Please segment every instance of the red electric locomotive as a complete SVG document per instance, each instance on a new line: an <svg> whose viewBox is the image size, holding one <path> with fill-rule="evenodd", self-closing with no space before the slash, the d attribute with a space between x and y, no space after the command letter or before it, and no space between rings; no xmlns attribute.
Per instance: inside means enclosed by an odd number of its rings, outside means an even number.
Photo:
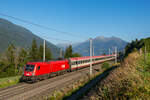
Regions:
<svg viewBox="0 0 150 100"><path fill-rule="evenodd" d="M57 74L63 73L67 71L69 71L70 67L68 61L69 60L60 60L62 61L57 61L41 62L31 62L27 63L25 67L24 66L24 71L23 75L21 79L23 81L33 81L33 82L38 80L42 80L50 77L54 75L59 75Z"/></svg>

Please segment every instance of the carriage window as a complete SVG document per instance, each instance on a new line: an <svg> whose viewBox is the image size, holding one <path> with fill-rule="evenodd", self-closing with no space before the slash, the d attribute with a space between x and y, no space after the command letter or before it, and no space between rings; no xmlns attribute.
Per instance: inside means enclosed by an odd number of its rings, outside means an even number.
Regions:
<svg viewBox="0 0 150 100"><path fill-rule="evenodd" d="M78 61L78 64L80 64L80 61Z"/></svg>
<svg viewBox="0 0 150 100"><path fill-rule="evenodd" d="M72 62L72 65L76 65L76 62Z"/></svg>

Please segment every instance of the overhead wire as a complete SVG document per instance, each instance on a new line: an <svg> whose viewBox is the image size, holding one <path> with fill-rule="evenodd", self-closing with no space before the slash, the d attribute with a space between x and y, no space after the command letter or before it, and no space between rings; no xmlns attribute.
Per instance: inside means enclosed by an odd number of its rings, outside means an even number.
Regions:
<svg viewBox="0 0 150 100"><path fill-rule="evenodd" d="M68 42L72 42L72 41L64 39L59 39L54 37L44 36L42 37L48 38L54 40L64 41Z"/></svg>
<svg viewBox="0 0 150 100"><path fill-rule="evenodd" d="M33 25L38 27L52 31L56 32L67 35L74 37L80 38L84 39L82 37L69 32L62 31L54 28L49 27L42 25L38 24L25 20L12 16L5 14L0 12L0 15L3 16L11 18L15 20L21 21L21 22Z"/></svg>

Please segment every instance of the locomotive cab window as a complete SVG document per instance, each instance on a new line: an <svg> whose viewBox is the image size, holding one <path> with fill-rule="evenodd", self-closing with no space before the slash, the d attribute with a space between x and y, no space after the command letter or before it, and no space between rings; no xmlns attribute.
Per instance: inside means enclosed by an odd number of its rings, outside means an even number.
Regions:
<svg viewBox="0 0 150 100"><path fill-rule="evenodd" d="M34 70L34 66L36 65L26 65L25 70L25 71L32 72Z"/></svg>

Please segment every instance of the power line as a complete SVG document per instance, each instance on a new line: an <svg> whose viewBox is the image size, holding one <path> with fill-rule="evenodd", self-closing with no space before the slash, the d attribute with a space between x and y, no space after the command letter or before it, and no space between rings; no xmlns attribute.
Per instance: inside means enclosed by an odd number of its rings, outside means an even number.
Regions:
<svg viewBox="0 0 150 100"><path fill-rule="evenodd" d="M67 32L59 30L52 28L42 25L38 24L25 20L15 17L1 13L0 14L2 16L3 16L11 18L15 20L21 21L21 22L29 24L42 28L52 31L60 33L67 35L69 35L73 37L81 38L81 36L76 35L69 32ZM83 38L82 37L82 39L83 39Z"/></svg>
<svg viewBox="0 0 150 100"><path fill-rule="evenodd" d="M47 36L43 36L43 37L54 40L64 41L68 42L72 42L73 41L62 39L60 39L52 37Z"/></svg>

